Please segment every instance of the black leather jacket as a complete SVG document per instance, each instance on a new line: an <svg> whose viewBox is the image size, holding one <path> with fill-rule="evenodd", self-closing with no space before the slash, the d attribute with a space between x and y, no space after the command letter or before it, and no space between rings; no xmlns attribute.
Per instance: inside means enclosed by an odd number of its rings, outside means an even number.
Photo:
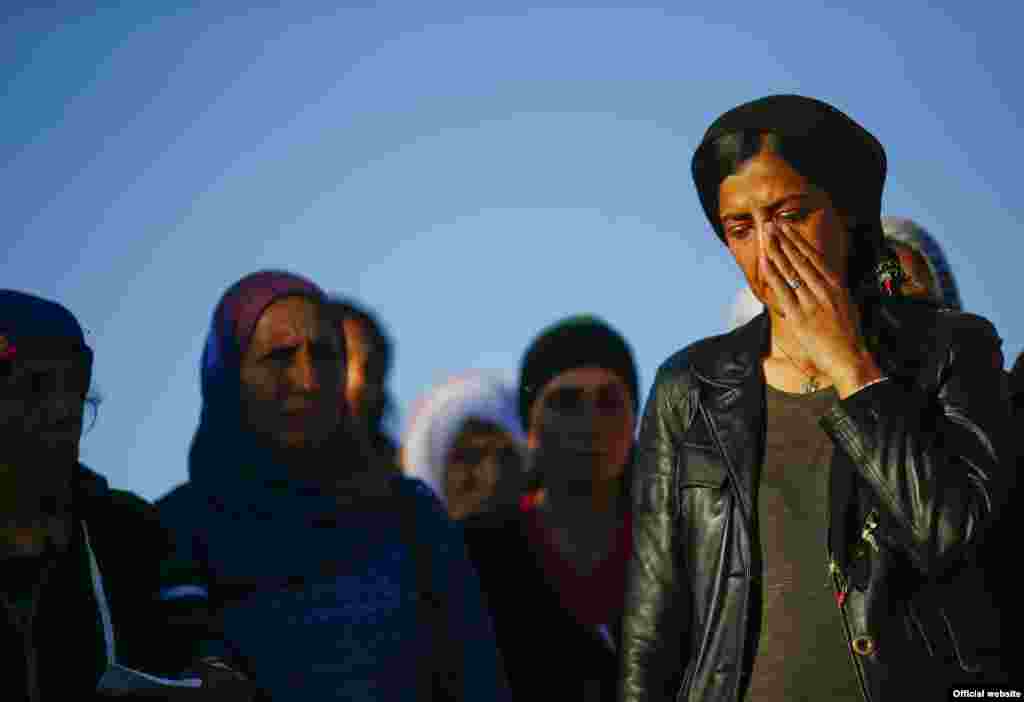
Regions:
<svg viewBox="0 0 1024 702"><path fill-rule="evenodd" d="M991 324L980 317L887 298L865 310L865 325L878 362L889 378L837 402L820 422L836 446L831 473L829 534L822 534L822 577L832 559L838 568L832 579L837 592L846 590L841 607L846 637L865 700L945 699L952 682L977 682L999 667L999 617L977 555L977 545L1000 505L1008 475L1001 469L1010 412L999 338ZM765 313L729 334L701 340L671 357L660 368L644 412L634 483L634 545L623 630L620 694L623 702L656 700L737 701L744 697L758 642L761 558L756 521L757 490L764 439L764 377L760 359L768 339L768 319Z"/></svg>

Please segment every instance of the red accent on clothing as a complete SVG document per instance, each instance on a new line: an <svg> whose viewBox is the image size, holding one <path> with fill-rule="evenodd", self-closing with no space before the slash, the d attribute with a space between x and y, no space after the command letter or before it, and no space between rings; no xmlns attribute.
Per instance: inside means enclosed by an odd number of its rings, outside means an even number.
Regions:
<svg viewBox="0 0 1024 702"><path fill-rule="evenodd" d="M632 553L632 521L630 512L626 512L616 537L616 543L604 559L587 575L580 574L571 562L562 555L551 532L542 522L537 507L540 501L524 498L520 505L527 523L529 538L537 548L543 569L551 577L551 583L556 589L564 606L584 625L605 625L616 620L623 610L625 597L626 573Z"/></svg>
<svg viewBox="0 0 1024 702"><path fill-rule="evenodd" d="M536 491L524 494L520 499L519 505L520 509L524 513L534 509L540 504L542 497L541 491Z"/></svg>

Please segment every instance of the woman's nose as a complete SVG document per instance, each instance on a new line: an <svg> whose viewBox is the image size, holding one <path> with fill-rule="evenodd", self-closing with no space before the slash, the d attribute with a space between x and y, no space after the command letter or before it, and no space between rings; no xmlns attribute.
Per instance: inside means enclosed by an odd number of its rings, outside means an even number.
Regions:
<svg viewBox="0 0 1024 702"><path fill-rule="evenodd" d="M779 235L779 226L775 219L767 219L763 221L758 229L758 235L760 251L762 257L767 257L770 247L774 245L775 241Z"/></svg>
<svg viewBox="0 0 1024 702"><path fill-rule="evenodd" d="M320 385L320 381L317 367L308 348L304 347L296 353L295 362L293 370L293 377L298 389L307 392L313 392L319 389Z"/></svg>

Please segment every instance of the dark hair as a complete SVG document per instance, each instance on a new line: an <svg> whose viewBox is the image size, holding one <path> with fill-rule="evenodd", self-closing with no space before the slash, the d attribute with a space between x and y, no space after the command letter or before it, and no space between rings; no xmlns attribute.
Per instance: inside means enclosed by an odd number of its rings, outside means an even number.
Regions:
<svg viewBox="0 0 1024 702"><path fill-rule="evenodd" d="M829 174L835 170L837 160L841 155L823 148L819 141L762 130L748 129L726 134L713 141L694 164L694 173L699 182L707 183L706 196L716 212L718 204L718 187L725 178L734 174L751 158L766 149L776 154L813 185L828 193L837 211L851 218L851 247L847 282L854 295L877 294L878 286L875 270L880 258L895 255L884 242L880 219L858 217L858 203L854 200L848 201L844 189L833 186ZM721 222L712 221L717 233L724 240Z"/></svg>
<svg viewBox="0 0 1024 702"><path fill-rule="evenodd" d="M371 442L385 455L397 462L397 447L384 429L385 422L393 418L395 404L386 382L392 368L394 355L394 345L384 326L370 310L352 299L338 296L329 296L326 303L329 313L339 327L347 319L357 321L366 333L371 348L369 355L374 373L384 387L383 406L374 410L374 414L368 418Z"/></svg>
<svg viewBox="0 0 1024 702"><path fill-rule="evenodd" d="M336 297L329 297L326 305L338 323L348 319L359 322L369 337L373 352L380 360L382 377L387 377L391 370L393 361L393 344L390 337L381 323L367 308L348 298Z"/></svg>
<svg viewBox="0 0 1024 702"><path fill-rule="evenodd" d="M1019 412L1024 409L1024 352L1021 352L1017 357L1008 375L1010 395L1015 411Z"/></svg>

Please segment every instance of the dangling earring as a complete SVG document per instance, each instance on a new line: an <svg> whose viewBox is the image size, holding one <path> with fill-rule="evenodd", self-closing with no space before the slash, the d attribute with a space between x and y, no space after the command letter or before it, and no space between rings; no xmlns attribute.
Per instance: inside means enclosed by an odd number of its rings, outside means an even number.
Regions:
<svg viewBox="0 0 1024 702"><path fill-rule="evenodd" d="M892 255L886 252L881 258L875 269L876 278L881 294L889 296L895 296L899 295L901 287L906 278L898 259Z"/></svg>

